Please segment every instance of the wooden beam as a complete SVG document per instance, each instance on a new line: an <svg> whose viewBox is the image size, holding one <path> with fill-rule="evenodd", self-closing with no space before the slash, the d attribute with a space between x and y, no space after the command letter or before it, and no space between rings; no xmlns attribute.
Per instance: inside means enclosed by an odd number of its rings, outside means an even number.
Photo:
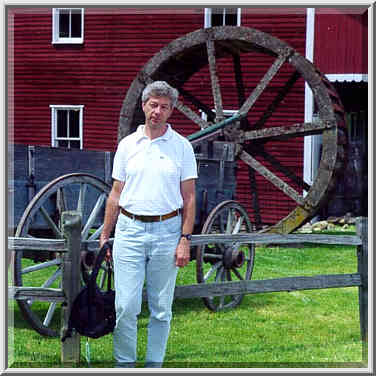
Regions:
<svg viewBox="0 0 376 376"><path fill-rule="evenodd" d="M63 302L65 301L65 297L64 293L62 289L51 288L31 287L17 287L11 286L13 287L8 287L8 299L24 300L33 299L42 301Z"/></svg>
<svg viewBox="0 0 376 376"><path fill-rule="evenodd" d="M62 270L62 287L66 296L66 304L62 306L61 315L61 336L63 336L68 327L69 318L72 308L74 300L78 294L80 289L80 266L81 244L81 224L82 222L81 213L77 211L68 211L62 213L62 226L64 235L67 240L67 247L70 251L63 255ZM80 334L73 330L72 336L65 339L62 344L61 353L61 361L65 364L78 364L80 361Z"/></svg>
<svg viewBox="0 0 376 376"><path fill-rule="evenodd" d="M197 298L228 295L261 293L305 290L361 286L361 281L360 274L355 274L323 275L308 277L291 277L275 279L248 281L229 282L205 284L197 284L181 286L176 286L175 291L174 298L178 299L193 298Z"/></svg>
<svg viewBox="0 0 376 376"><path fill-rule="evenodd" d="M358 273L360 274L362 283L358 290L359 298L359 303L360 325L362 340L364 343L368 343L368 218L359 218L356 223L357 233L362 239L362 244L358 246L357 252L358 264ZM364 354L365 358L368 354Z"/></svg>
<svg viewBox="0 0 376 376"><path fill-rule="evenodd" d="M63 239L44 239L40 238L20 237L8 237L8 249L14 251L21 250L19 251L25 250L40 251L63 252L67 252L66 241Z"/></svg>
<svg viewBox="0 0 376 376"><path fill-rule="evenodd" d="M237 243L246 244L250 243L255 244L294 244L298 243L327 244L337 244L353 246L357 246L362 244L362 240L359 236L353 235L336 235L314 234L287 234L265 233L256 233L226 234L216 234L192 235L191 246L201 245L215 243ZM99 240L86 240L82 242L82 250L89 251L97 251L99 248ZM111 245L114 239L110 239Z"/></svg>

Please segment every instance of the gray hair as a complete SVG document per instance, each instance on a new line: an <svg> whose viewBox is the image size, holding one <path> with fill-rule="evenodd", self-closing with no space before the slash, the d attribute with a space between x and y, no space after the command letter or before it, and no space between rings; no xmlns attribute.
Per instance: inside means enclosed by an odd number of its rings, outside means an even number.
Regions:
<svg viewBox="0 0 376 376"><path fill-rule="evenodd" d="M163 81L155 81L146 86L142 93L142 102L144 103L152 96L161 97L159 96L164 96L168 97L171 101L172 109L176 105L178 98L179 94L178 90L170 86L167 82Z"/></svg>

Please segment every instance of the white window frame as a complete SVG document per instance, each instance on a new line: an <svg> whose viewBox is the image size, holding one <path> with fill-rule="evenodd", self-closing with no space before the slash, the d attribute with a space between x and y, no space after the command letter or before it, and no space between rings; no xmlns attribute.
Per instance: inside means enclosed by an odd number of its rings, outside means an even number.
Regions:
<svg viewBox="0 0 376 376"><path fill-rule="evenodd" d="M84 8L53 8L52 17L52 43L55 44L83 44L84 40ZM68 11L75 10L81 10L81 37L73 37L63 38L59 36L59 21L60 11L63 10L70 10Z"/></svg>
<svg viewBox="0 0 376 376"><path fill-rule="evenodd" d="M51 147L59 147L58 141L79 141L81 151L83 148L83 113L84 105L50 105L51 113ZM57 110L74 110L79 111L79 137L74 138L72 137L57 137Z"/></svg>
<svg viewBox="0 0 376 376"><path fill-rule="evenodd" d="M204 27L207 28L212 27L212 8L205 8L204 13ZM237 25L235 26L241 26L241 8L237 8ZM223 16L225 16L226 12L226 8L222 8L223 12ZM225 17L223 17L223 24L224 26L225 18Z"/></svg>

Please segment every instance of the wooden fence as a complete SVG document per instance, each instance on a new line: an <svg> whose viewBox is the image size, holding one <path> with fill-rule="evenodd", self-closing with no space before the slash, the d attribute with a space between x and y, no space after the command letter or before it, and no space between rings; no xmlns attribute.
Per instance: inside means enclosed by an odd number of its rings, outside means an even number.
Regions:
<svg viewBox="0 0 376 376"><path fill-rule="evenodd" d="M302 244L306 243L331 245L336 244L356 246L357 250L358 269L356 273L348 274L322 275L308 277L302 276L263 280L257 280L176 286L175 293L175 298L199 298L213 296L231 295L318 289L349 287L354 286L358 287L361 338L365 346L368 342L368 218L359 218L356 223L357 235L348 235L290 234L263 234L253 233L233 235L193 235L191 245L195 246L210 243L229 243L233 242L261 244ZM13 251L19 251L24 249L57 252L62 252L62 289L27 287L8 287L9 298L20 299L36 298L43 300L62 302L61 333L66 329L72 303L80 288L80 251L98 251L99 246L98 241L87 241L81 242L81 218L79 212L65 212L62 217L62 223L65 239L55 240L20 238L8 237L8 250ZM80 337L76 332L71 338L67 338L62 344L61 355L61 362L67 364L78 364L80 357Z"/></svg>

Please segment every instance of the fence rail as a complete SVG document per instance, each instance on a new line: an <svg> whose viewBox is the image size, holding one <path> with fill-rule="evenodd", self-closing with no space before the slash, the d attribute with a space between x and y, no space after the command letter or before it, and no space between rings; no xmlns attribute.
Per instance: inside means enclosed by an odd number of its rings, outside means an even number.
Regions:
<svg viewBox="0 0 376 376"><path fill-rule="evenodd" d="M358 235L329 235L307 234L263 234L255 233L232 235L193 235L191 245L195 246L211 243L229 243L278 244L333 244L357 246L357 251L358 268L357 273L349 274L321 275L309 277L301 276L262 280L257 280L176 286L174 298L178 299L241 294L248 294L289 291L350 287L358 287L361 338L364 342L368 343L368 218L358 218L356 226ZM8 238L8 249L15 252L24 250L62 252L62 289L58 289L34 287L16 287L12 286L8 288L8 298L13 299L26 299L31 298L50 301L63 302L61 323L63 332L67 326L70 311L73 301L80 289L80 280L79 271L80 255L82 251L99 251L99 241L81 241L81 217L79 212L65 212L62 217L63 231L65 239L49 240L32 238ZM61 357L63 363L79 363L80 355L80 336L76 333L62 344Z"/></svg>

